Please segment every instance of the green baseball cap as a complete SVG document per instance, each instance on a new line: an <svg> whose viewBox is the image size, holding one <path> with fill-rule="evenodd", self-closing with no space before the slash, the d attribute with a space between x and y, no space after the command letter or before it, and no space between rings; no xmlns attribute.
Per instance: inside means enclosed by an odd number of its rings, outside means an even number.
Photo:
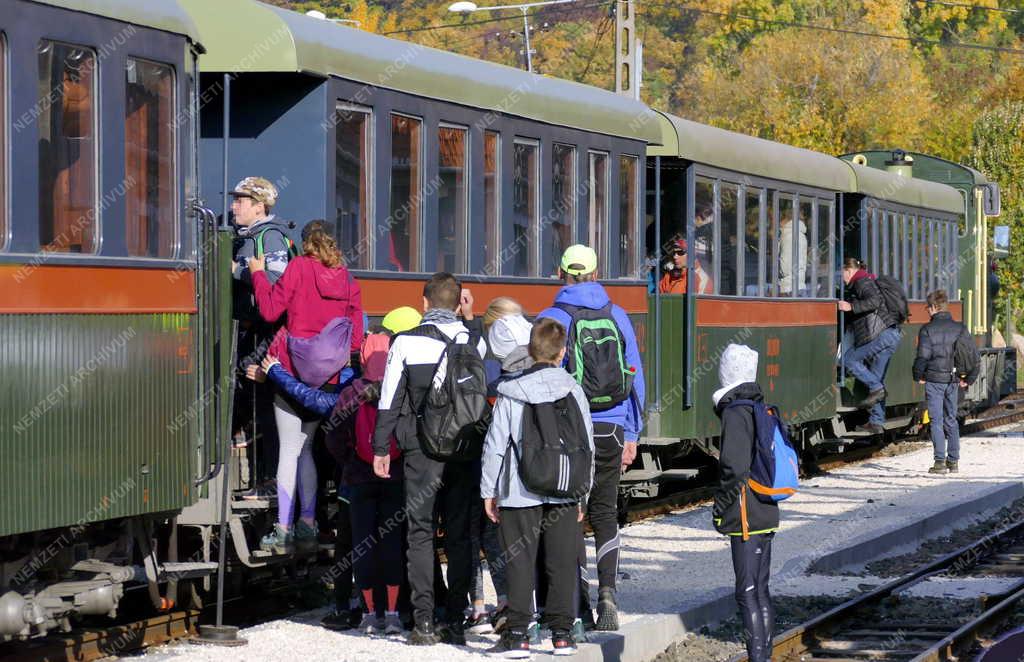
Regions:
<svg viewBox="0 0 1024 662"><path fill-rule="evenodd" d="M404 306L392 310L386 314L382 321L382 325L393 333L400 333L411 329L419 325L422 317L420 312L409 306Z"/></svg>
<svg viewBox="0 0 1024 662"><path fill-rule="evenodd" d="M562 256L560 266L563 271L571 275L577 276L591 273L597 269L597 256L595 251L586 245L576 244L568 247L564 252Z"/></svg>

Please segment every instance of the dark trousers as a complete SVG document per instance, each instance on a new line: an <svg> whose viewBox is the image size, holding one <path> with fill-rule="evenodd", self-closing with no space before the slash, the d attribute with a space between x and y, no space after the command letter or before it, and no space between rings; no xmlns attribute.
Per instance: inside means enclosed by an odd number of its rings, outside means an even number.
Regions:
<svg viewBox="0 0 1024 662"><path fill-rule="evenodd" d="M400 514L404 506L401 482L386 482L375 482L353 485L350 490L351 494L350 505L354 554L354 569L356 584L361 591L399 585L402 581L402 518Z"/></svg>
<svg viewBox="0 0 1024 662"><path fill-rule="evenodd" d="M618 493L624 438L623 426L602 422L594 422L595 464L594 482L587 506L587 518L594 533L599 587L615 588L619 553L619 543L617 511Z"/></svg>
<svg viewBox="0 0 1024 662"><path fill-rule="evenodd" d="M546 616L551 630L571 630L575 614L576 566L577 560L578 508L576 504L558 504L521 508L501 508L500 513L499 535L506 560L509 606L508 628L523 633L532 619L538 546L542 539L544 543L544 573L547 579Z"/></svg>
<svg viewBox="0 0 1024 662"><path fill-rule="evenodd" d="M442 463L429 458L417 449L404 452L404 478L408 549L407 553L408 577L411 590L411 600L416 622L432 622L434 606L434 507L438 505L445 527L445 547L448 564L448 593L446 603L446 618L451 622L463 619L463 611L467 605L472 576L469 519L473 501L479 494L479 481L473 482L474 472L461 463Z"/></svg>
<svg viewBox="0 0 1024 662"><path fill-rule="evenodd" d="M335 606L338 611L348 610L353 584L352 543L352 533L349 502L339 499L337 517L337 533L335 544L334 564L331 571L334 576L334 590Z"/></svg>
<svg viewBox="0 0 1024 662"><path fill-rule="evenodd" d="M958 461L960 448L957 415L960 387L958 382L945 383L933 382L925 382L925 393L928 412L930 420L930 434L933 445L935 461Z"/></svg>
<svg viewBox="0 0 1024 662"><path fill-rule="evenodd" d="M749 662L769 662L771 655L771 640L773 635L774 617L769 590L769 584L771 564L771 544L775 533L751 535L746 542L739 536L731 536L731 549L733 565L736 578L735 595L744 627Z"/></svg>

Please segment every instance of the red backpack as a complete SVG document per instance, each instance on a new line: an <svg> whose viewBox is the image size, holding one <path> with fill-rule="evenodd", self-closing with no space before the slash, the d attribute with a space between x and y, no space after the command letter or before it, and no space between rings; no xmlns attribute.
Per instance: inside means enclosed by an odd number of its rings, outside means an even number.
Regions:
<svg viewBox="0 0 1024 662"><path fill-rule="evenodd" d="M355 417L355 450L358 457L368 464L372 464L374 460L373 439L377 418L378 409L375 402L365 402L360 405ZM393 434L390 439L390 447L389 454L392 461L402 456Z"/></svg>

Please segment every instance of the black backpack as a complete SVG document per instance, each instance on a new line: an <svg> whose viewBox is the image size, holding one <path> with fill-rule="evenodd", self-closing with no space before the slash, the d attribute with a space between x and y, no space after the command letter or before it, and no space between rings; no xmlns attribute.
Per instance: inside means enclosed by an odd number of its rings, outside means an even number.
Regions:
<svg viewBox="0 0 1024 662"><path fill-rule="evenodd" d="M627 365L625 351L625 340L612 315L610 303L599 310L556 303L556 307L565 311L571 318L568 333L567 370L582 388L587 398L591 411L607 410L627 399L631 393L636 370L634 366Z"/></svg>
<svg viewBox="0 0 1024 662"><path fill-rule="evenodd" d="M525 488L535 494L554 498L581 499L590 489L594 458L590 448L585 419L572 393L560 399L549 403L524 403L522 417L522 428L519 445L511 444L516 454L519 477Z"/></svg>
<svg viewBox="0 0 1024 662"><path fill-rule="evenodd" d="M885 307L896 321L901 324L907 321L910 315L908 303L904 288L900 282L891 276L887 275L881 275L876 277L875 281L881 294Z"/></svg>
<svg viewBox="0 0 1024 662"><path fill-rule="evenodd" d="M964 329L955 341L953 350L954 366L955 376L960 379L966 379L968 375L976 374L980 363L980 354L971 336Z"/></svg>
<svg viewBox="0 0 1024 662"><path fill-rule="evenodd" d="M490 421L490 408L487 401L487 385L483 361L478 352L479 336L468 332L459 333L469 338L465 343L453 341L434 325L425 324L407 333L425 336L445 343L445 348L440 357L430 385L417 412L417 431L422 450L427 456L439 461L470 461L480 459L483 441Z"/></svg>

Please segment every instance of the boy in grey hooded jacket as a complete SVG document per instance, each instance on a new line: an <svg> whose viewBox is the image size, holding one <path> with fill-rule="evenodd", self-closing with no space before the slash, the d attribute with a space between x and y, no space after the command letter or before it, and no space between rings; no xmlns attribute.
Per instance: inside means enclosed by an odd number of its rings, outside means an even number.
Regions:
<svg viewBox="0 0 1024 662"><path fill-rule="evenodd" d="M576 578L578 522L582 519L583 503L577 500L547 497L530 492L522 483L513 446L520 444L525 405L553 402L572 394L582 414L592 458L594 450L593 430L587 400L581 388L560 365L565 352L565 328L556 320L544 319L534 324L528 352L537 363L518 377L501 383L483 450L481 485L487 516L499 526L509 592L508 626L495 650L509 657L529 657L528 626L533 614L534 575L538 545L542 536L545 544L545 563L549 586L546 608L556 655L572 654L576 649L570 634L575 614L574 601ZM591 461L591 486L594 466Z"/></svg>

